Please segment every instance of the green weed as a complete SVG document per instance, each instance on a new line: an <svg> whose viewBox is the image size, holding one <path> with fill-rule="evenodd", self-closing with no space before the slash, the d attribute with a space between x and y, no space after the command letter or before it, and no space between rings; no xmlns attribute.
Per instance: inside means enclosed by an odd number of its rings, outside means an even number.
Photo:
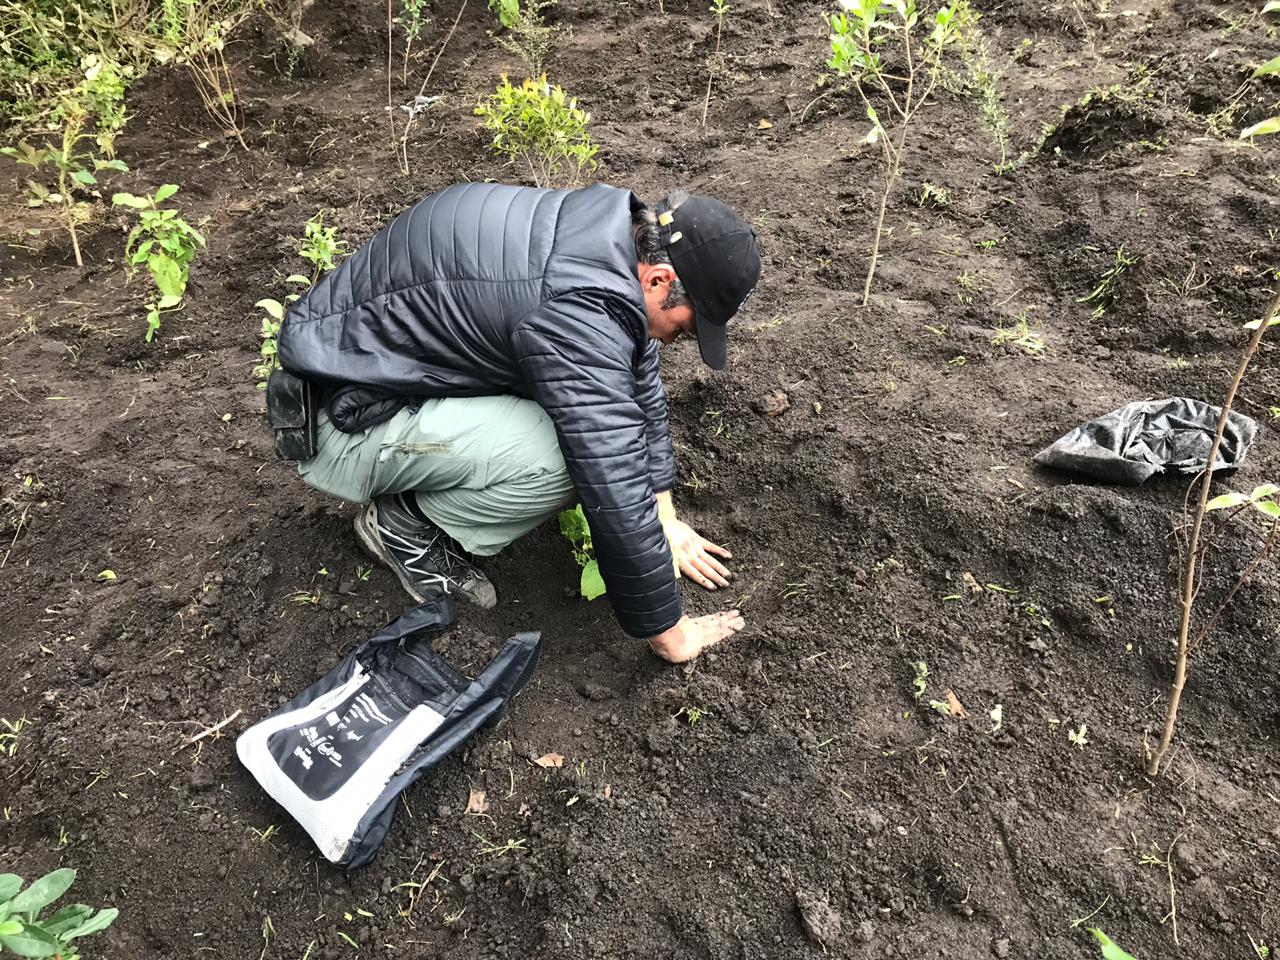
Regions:
<svg viewBox="0 0 1280 960"><path fill-rule="evenodd" d="M114 922L119 912L115 907L96 911L86 904L68 905L42 918L40 912L60 898L74 882L76 870L63 868L47 874L23 889L23 879L15 874L0 874L0 947L19 957L56 957L60 960L80 960L75 940L104 930Z"/></svg>
<svg viewBox="0 0 1280 960"><path fill-rule="evenodd" d="M588 602L604 594L606 589L593 548L590 528L580 504L569 510L563 511L558 518L560 532L570 544L576 561L581 568L579 592Z"/></svg>

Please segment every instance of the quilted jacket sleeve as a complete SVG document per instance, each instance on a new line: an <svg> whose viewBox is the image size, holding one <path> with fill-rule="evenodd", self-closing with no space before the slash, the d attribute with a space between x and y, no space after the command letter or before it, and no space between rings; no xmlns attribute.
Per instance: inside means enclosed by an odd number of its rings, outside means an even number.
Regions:
<svg viewBox="0 0 1280 960"><path fill-rule="evenodd" d="M668 411L666 397L660 377L659 348L658 340L649 340L636 374L637 400L646 418L646 440L650 479L653 489L658 492L671 491L675 481L675 467L668 420Z"/></svg>
<svg viewBox="0 0 1280 960"><path fill-rule="evenodd" d="M658 519L647 451L648 420L639 400L632 360L634 348L629 336L619 336L619 321L610 315L607 295L581 290L544 303L519 322L512 336L512 347L529 392L555 422L561 448L592 531L593 543L615 615L623 629L635 637L651 637L675 625L682 613L669 547Z"/></svg>

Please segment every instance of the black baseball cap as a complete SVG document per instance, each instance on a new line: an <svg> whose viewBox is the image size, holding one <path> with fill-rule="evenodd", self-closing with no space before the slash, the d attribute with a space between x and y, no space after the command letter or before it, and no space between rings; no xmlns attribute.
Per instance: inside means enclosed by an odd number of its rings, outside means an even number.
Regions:
<svg viewBox="0 0 1280 960"><path fill-rule="evenodd" d="M761 275L762 267L754 232L748 224L725 204L713 198L675 191L655 208L663 244L669 254L673 268L694 306L699 349L704 362L715 370L725 369L727 363L727 323L754 292Z"/></svg>

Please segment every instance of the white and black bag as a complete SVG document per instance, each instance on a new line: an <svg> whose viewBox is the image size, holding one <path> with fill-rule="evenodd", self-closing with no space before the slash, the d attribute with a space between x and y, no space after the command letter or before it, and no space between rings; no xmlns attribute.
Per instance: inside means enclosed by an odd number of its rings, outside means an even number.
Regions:
<svg viewBox="0 0 1280 960"><path fill-rule="evenodd" d="M522 633L511 638L471 682L430 649L429 636L449 626L455 617L452 600L447 596L411 609L349 655L339 665L284 706L245 731L237 740L237 755L259 784L306 830L327 860L353 870L373 859L390 826L399 794L483 725L496 721L504 707L528 683L540 651L538 633Z"/></svg>

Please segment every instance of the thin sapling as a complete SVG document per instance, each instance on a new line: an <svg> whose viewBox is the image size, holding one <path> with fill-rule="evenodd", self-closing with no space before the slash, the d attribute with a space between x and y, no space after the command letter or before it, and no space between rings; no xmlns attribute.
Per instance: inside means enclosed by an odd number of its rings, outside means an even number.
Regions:
<svg viewBox="0 0 1280 960"><path fill-rule="evenodd" d="M928 104L941 76L941 61L946 50L960 38L972 18L967 0L952 0L930 16L922 17L914 0L839 0L842 12L825 16L830 32L831 57L827 65L837 76L849 80L862 102L872 127L863 142L880 146L884 169L884 178L863 294L863 307L867 306L880 252L888 201L900 175L910 132L920 111ZM884 120L871 100L880 99Z"/></svg>
<svg viewBox="0 0 1280 960"><path fill-rule="evenodd" d="M336 228L324 226L324 212L320 211L307 221L304 230L304 236L298 240L300 256L312 264L315 269L311 281L313 284L322 273L334 269L338 259L347 254L346 242L338 239Z"/></svg>
<svg viewBox="0 0 1280 960"><path fill-rule="evenodd" d="M714 77L720 69L720 51L722 30L725 16L729 8L726 0L712 0L712 4L708 9L716 16L716 26L714 51L708 62L708 80L701 121L701 125L705 128L709 107L709 103Z"/></svg>

